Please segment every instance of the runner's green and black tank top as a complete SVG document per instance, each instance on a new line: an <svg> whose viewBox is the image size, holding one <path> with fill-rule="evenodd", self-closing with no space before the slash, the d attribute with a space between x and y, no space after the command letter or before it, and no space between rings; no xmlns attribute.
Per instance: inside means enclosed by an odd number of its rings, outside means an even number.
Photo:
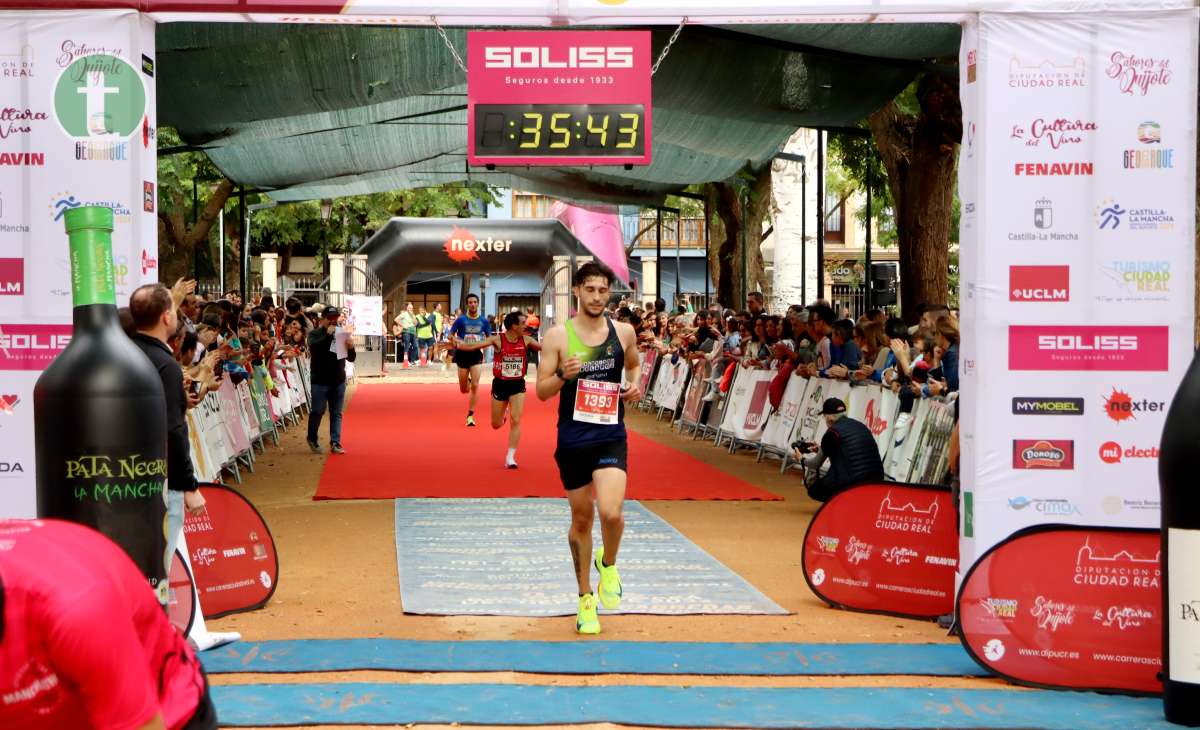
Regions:
<svg viewBox="0 0 1200 730"><path fill-rule="evenodd" d="M622 440L626 438L624 422L624 407L619 395L624 367L624 351L611 319L607 321L608 336L599 346L591 347L582 342L575 330L572 321L568 320L565 324L567 343L566 357L577 356L584 362L576 379L567 381L559 393L558 446L562 448L576 448L592 444ZM610 409L615 405L615 419L605 417L603 411ZM595 385L584 385L581 393L580 380L595 381Z"/></svg>

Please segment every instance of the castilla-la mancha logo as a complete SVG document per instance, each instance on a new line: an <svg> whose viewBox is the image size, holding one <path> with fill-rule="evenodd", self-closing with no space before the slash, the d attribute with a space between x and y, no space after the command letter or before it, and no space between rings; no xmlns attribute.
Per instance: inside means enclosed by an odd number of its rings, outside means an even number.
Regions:
<svg viewBox="0 0 1200 730"><path fill-rule="evenodd" d="M503 253L511 250L512 239L496 239L490 238L478 239L469 231L456 226L452 230L443 247L450 259L458 264L480 259L480 253Z"/></svg>

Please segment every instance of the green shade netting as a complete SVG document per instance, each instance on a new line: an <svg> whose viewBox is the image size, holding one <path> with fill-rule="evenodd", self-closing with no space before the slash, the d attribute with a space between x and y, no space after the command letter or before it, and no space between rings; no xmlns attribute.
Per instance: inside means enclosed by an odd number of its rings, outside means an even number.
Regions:
<svg viewBox="0 0 1200 730"><path fill-rule="evenodd" d="M215 23L167 23L157 28L159 123L177 128L186 142L205 148L213 162L234 181L268 191L278 202L342 196L471 180L589 200L647 203L691 184L728 179L745 166L766 164L798 126L851 126L900 92L918 73L911 64L891 64L888 59L920 59L955 55L961 30L954 24L829 25L745 25L717 35L702 27L686 27L654 78L653 164L643 167L473 169L466 162L466 80L436 29ZM448 36L465 58L466 30L447 29ZM765 39L828 49L837 53L783 49ZM671 29L653 30L655 56L670 37ZM839 53L870 54L882 60L847 58Z"/></svg>

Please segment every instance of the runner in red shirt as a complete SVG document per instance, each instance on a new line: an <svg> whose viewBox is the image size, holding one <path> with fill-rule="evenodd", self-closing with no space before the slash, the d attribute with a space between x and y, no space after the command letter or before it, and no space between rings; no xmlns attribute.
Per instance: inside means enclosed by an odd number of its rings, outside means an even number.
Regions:
<svg viewBox="0 0 1200 730"><path fill-rule="evenodd" d="M450 345L461 351L481 350L486 347L496 347L493 365L491 423L493 429L499 429L504 425L506 408L511 421L505 467L511 469L517 468L515 454L520 438L520 424L523 411L526 388L525 376L529 351L538 351L542 348L534 339L525 334L525 316L517 310L506 315L503 322L505 330L503 334L492 335L479 342L469 343L457 342L452 333Z"/></svg>
<svg viewBox="0 0 1200 730"><path fill-rule="evenodd" d="M52 520L0 520L0 728L15 730L58 728L76 730L210 730L218 725L201 666L186 641L172 625L139 570L120 548L97 532L76 524Z"/></svg>

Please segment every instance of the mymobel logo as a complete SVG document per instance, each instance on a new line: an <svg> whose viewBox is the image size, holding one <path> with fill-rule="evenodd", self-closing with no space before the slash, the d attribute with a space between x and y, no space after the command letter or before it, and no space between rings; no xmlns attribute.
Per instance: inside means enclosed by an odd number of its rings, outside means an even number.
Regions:
<svg viewBox="0 0 1200 730"><path fill-rule="evenodd" d="M511 250L512 239L495 239L491 238L477 239L472 233L465 229L455 227L442 247L453 262L460 263L480 259L479 253L503 253Z"/></svg>
<svg viewBox="0 0 1200 730"><path fill-rule="evenodd" d="M1070 300L1069 273L1069 266L1061 265L1049 266L1010 266L1010 301L1023 302L1066 302Z"/></svg>
<svg viewBox="0 0 1200 730"><path fill-rule="evenodd" d="M1166 371L1168 367L1168 326L1125 326L1063 325L1015 326L1009 328L1009 370L1030 371L1136 371L1149 372Z"/></svg>
<svg viewBox="0 0 1200 730"><path fill-rule="evenodd" d="M0 258L0 296L19 296L24 294L24 260L20 258Z"/></svg>
<svg viewBox="0 0 1200 730"><path fill-rule="evenodd" d="M1085 402L1083 398L1020 397L1013 397L1012 402L1012 415L1083 415L1085 411Z"/></svg>
<svg viewBox="0 0 1200 730"><path fill-rule="evenodd" d="M54 88L54 114L62 131L75 142L75 156L77 160L129 160L129 138L138 128L146 114L147 97L141 72L119 56L104 53L78 57L62 70Z"/></svg>
<svg viewBox="0 0 1200 730"><path fill-rule="evenodd" d="M564 49L526 46L520 47L493 46L485 48L485 68L514 69L575 69L632 68L634 60L634 48L626 46L615 46L611 47L593 46L571 47Z"/></svg>
<svg viewBox="0 0 1200 730"><path fill-rule="evenodd" d="M1099 451L1100 458L1104 463L1111 464L1121 463L1125 459L1156 459L1160 456L1157 446L1146 447L1125 447L1114 441L1110 441L1101 445Z"/></svg>

